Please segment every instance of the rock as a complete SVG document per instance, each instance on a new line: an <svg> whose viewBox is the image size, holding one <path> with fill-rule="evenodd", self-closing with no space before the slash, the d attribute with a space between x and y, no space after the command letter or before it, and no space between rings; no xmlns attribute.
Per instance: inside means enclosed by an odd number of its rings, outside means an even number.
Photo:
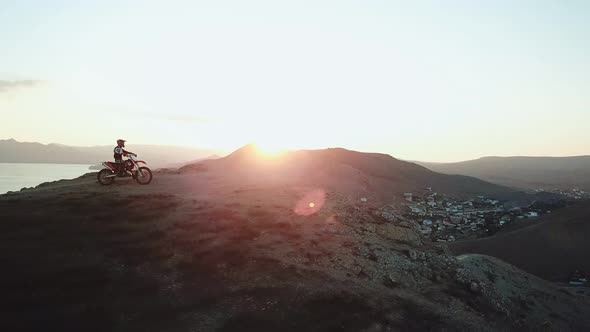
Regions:
<svg viewBox="0 0 590 332"><path fill-rule="evenodd" d="M374 224L365 224L359 228L367 232L373 233L377 232L377 226Z"/></svg>
<svg viewBox="0 0 590 332"><path fill-rule="evenodd" d="M393 288L398 287L400 284L395 278L390 275L389 275L387 276L386 276L383 283L386 287Z"/></svg>
<svg viewBox="0 0 590 332"><path fill-rule="evenodd" d="M457 268L455 272L455 277L456 281L460 284L467 284L468 282L466 275L466 269L461 267L462 268Z"/></svg>
<svg viewBox="0 0 590 332"><path fill-rule="evenodd" d="M355 266L353 269L354 274L357 275L361 274L363 271L362 267L360 266Z"/></svg>
<svg viewBox="0 0 590 332"><path fill-rule="evenodd" d="M368 274L361 268L359 272L358 274L357 272L357 277L362 278L368 278L370 279Z"/></svg>
<svg viewBox="0 0 590 332"><path fill-rule="evenodd" d="M367 252L366 258L373 261L377 262L378 260L378 259L377 255L373 252L372 251L368 253Z"/></svg>
<svg viewBox="0 0 590 332"><path fill-rule="evenodd" d="M420 238L413 229L401 227L397 226L392 223L386 223L378 226L377 231L378 234L390 240L400 242L404 242L409 244L413 246L422 246L423 244Z"/></svg>
<svg viewBox="0 0 590 332"><path fill-rule="evenodd" d="M409 249L407 252L409 258L414 261L424 261L426 258L426 256L424 252L417 251L412 249Z"/></svg>
<svg viewBox="0 0 590 332"><path fill-rule="evenodd" d="M402 227L407 228L411 228L411 227L410 223L406 221L403 221L399 223L399 226Z"/></svg>
<svg viewBox="0 0 590 332"><path fill-rule="evenodd" d="M545 331L549 331L553 330L553 325L551 321L546 321L541 324L541 329Z"/></svg>
<svg viewBox="0 0 590 332"><path fill-rule="evenodd" d="M481 291L481 287L480 286L477 282L473 281L470 284L470 290L475 293L479 293Z"/></svg>
<svg viewBox="0 0 590 332"><path fill-rule="evenodd" d="M385 219L390 222L393 222L397 220L397 218L395 214L391 212L385 211L378 211L376 214L381 217Z"/></svg>
<svg viewBox="0 0 590 332"><path fill-rule="evenodd" d="M441 273L437 271L433 271L431 276L431 280L438 283L442 282L444 279L444 275Z"/></svg>

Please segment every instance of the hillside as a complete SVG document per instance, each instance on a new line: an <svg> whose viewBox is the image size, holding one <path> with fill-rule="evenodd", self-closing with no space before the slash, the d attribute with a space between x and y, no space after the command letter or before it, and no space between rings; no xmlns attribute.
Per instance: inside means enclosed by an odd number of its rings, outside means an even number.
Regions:
<svg viewBox="0 0 590 332"><path fill-rule="evenodd" d="M528 272L549 280L566 281L570 273L576 269L590 271L590 260L588 256L590 249L590 202L584 202L560 210L540 218L532 225L506 233L501 233L492 237L475 240L454 243L450 247L456 254L469 253L485 254L496 257L515 265Z"/></svg>
<svg viewBox="0 0 590 332"><path fill-rule="evenodd" d="M85 164L94 165L106 160L111 160L113 157L113 149L115 145L110 146L77 147L58 144L48 144L21 142L11 139L6 140L0 140L0 163L50 163L73 164ZM177 163L183 163L188 161L207 157L216 153L213 150L170 146L146 145L137 145L129 144L127 148L141 156L141 158L147 161L154 167L162 167Z"/></svg>
<svg viewBox="0 0 590 332"><path fill-rule="evenodd" d="M590 192L590 156L576 156L574 157L486 157L475 160L453 163L439 163L415 162L434 171L449 174L458 174L476 177L494 183L506 186L531 189L553 189L557 188L568 189L576 187Z"/></svg>
<svg viewBox="0 0 590 332"><path fill-rule="evenodd" d="M75 180L60 181L0 197L0 245L2 252L0 283L5 287L0 301L0 310L5 314L0 323L0 330L123 331L428 331L582 330L590 324L590 305L588 300L491 257L475 255L451 256L445 247L422 241L410 223L394 218L386 218L379 212L382 206L372 200L365 202L346 191L338 191L334 178L324 183L326 171L321 169L307 184L300 177L291 182L245 176L258 174L248 162L280 174L279 159L264 163L248 154L240 153L224 160L203 162L208 165L171 173L158 171L149 187L119 179L109 188L97 184L93 173ZM381 161L396 165L403 175L399 180L427 170L380 155L368 155L339 150L305 152L311 170L319 167L317 156L337 174L345 189L351 184L342 175L373 172L388 183L395 183ZM223 166L238 173L234 174L211 169ZM363 174L373 186L375 180Z"/></svg>
<svg viewBox="0 0 590 332"><path fill-rule="evenodd" d="M206 160L223 158L221 156L217 155L209 155L209 156L183 162L177 163L172 163L165 166L168 168L181 168L185 166L201 162Z"/></svg>
<svg viewBox="0 0 590 332"><path fill-rule="evenodd" d="M416 164L399 160L385 154L365 153L338 148L321 150L306 150L285 152L276 156L266 156L251 145L238 150L224 158L206 161L181 168L181 172L187 172L194 168L200 170L205 168L214 173L253 183L297 184L308 185L350 194L359 197L375 198L383 202L391 202L405 192L422 192L428 187L437 192L460 198L471 198L478 195L482 195L508 201L532 201L534 197L513 189L493 184L471 177L436 173Z"/></svg>

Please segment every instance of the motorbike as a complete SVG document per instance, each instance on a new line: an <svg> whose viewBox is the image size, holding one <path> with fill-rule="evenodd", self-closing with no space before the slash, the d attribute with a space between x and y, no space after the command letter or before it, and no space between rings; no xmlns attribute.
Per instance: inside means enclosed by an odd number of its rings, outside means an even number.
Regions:
<svg viewBox="0 0 590 332"><path fill-rule="evenodd" d="M118 167L120 164L108 161L102 163L103 169L98 172L97 177L98 182L103 185L109 185L113 183L117 177L132 177L138 183L141 185L148 185L152 180L152 171L148 168L146 162L142 160L138 160L136 154L130 154L128 159L124 161L121 166L124 168L123 172L118 172ZM140 164L143 164L147 166L142 166Z"/></svg>

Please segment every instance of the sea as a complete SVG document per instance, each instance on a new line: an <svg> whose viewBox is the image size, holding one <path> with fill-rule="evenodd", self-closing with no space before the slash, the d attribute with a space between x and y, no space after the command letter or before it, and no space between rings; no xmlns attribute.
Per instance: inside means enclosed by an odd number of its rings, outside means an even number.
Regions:
<svg viewBox="0 0 590 332"><path fill-rule="evenodd" d="M10 191L18 191L25 187L33 187L45 182L54 181L62 179L73 179L92 171L88 169L90 165L72 164L44 164L22 163L0 163L0 195Z"/></svg>

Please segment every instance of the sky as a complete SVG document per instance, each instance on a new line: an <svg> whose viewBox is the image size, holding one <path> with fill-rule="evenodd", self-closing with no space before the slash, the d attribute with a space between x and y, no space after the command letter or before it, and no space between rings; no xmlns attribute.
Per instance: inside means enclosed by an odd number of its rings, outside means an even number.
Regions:
<svg viewBox="0 0 590 332"><path fill-rule="evenodd" d="M472 159L484 156L537 155L564 156L590 154L590 26L588 1L397 1L388 0L284 1L140 1L118 0L84 1L21 1L0 1L0 138L84 146L113 144L117 138L126 138L129 144L164 144L213 148L229 151L251 142L270 149L310 149L336 147L390 154L400 159L448 162Z"/></svg>

